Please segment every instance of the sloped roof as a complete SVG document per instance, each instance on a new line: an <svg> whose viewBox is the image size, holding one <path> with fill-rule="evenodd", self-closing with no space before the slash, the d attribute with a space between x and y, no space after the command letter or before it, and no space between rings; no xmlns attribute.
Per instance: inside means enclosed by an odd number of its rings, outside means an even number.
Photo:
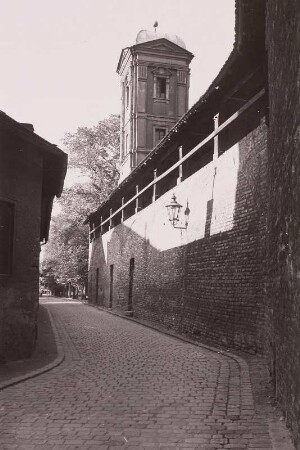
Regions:
<svg viewBox="0 0 300 450"><path fill-rule="evenodd" d="M41 137L33 131L33 126L29 124L23 124L18 122L6 114L2 111L0 111L0 129L4 130L9 133L29 143L40 150L47 159L52 177L50 177L52 181L51 185L47 186L48 190L54 195L58 197L61 195L63 188L64 181L67 169L67 162L68 158L67 154L57 147ZM44 166L44 170L48 169Z"/></svg>

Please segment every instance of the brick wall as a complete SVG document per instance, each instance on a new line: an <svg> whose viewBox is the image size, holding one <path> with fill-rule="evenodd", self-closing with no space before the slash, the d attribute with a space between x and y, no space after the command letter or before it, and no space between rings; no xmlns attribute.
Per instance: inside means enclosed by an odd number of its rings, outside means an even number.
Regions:
<svg viewBox="0 0 300 450"><path fill-rule="evenodd" d="M38 306L39 272L40 235L42 170L42 159L40 154L35 150L19 142L10 140L5 141L2 136L1 142L0 189L1 199L14 202L15 208L13 250L13 265L11 275L0 277L1 302L0 307L0 360L20 359L29 356L35 343L36 333L36 315Z"/></svg>
<svg viewBox="0 0 300 450"><path fill-rule="evenodd" d="M286 415L287 423L292 429L297 448L300 449L300 304L299 300L300 286L300 241L299 237L300 221L300 157L299 153L300 121L300 89L299 85L300 63L299 57L300 51L300 10L298 0L290 0L287 7L286 2L274 1L267 1L266 34L268 55L269 89L269 130L268 153L270 206L268 220L269 241L268 252L269 280L267 292L268 304L268 344L266 349L278 399Z"/></svg>
<svg viewBox="0 0 300 450"><path fill-rule="evenodd" d="M161 197L149 206L93 241L91 245L89 292L89 299L106 307L110 306L111 270L113 264L113 279L112 308L124 311L128 310L130 259L134 258L133 291L132 299L134 316L161 323L167 327L211 342L249 350L258 350L262 348L261 326L264 319L264 286L263 259L265 255L265 235L266 125L261 125L220 156L216 166L211 162ZM173 191L184 209L188 201L190 218L187 230L174 229L168 221L165 205L170 199ZM98 268L98 294L95 286Z"/></svg>

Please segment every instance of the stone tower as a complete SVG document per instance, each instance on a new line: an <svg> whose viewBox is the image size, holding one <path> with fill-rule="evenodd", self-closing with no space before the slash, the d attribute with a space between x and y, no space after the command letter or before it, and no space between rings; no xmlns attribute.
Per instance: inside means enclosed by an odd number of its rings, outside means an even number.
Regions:
<svg viewBox="0 0 300 450"><path fill-rule="evenodd" d="M189 65L193 57L192 53L186 50L184 42L176 35L161 34L154 31L141 30L137 35L136 44L122 50L116 72L121 76L122 96L120 155L120 182L129 175L132 171L158 143L176 123L188 108L189 76L190 72Z"/></svg>

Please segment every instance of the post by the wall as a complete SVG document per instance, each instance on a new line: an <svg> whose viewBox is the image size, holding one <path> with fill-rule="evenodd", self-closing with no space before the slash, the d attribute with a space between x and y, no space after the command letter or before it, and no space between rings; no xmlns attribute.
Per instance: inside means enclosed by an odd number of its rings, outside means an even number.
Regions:
<svg viewBox="0 0 300 450"><path fill-rule="evenodd" d="M112 218L111 216L113 212L111 207L110 212L109 227L109 229L112 229L113 225Z"/></svg>
<svg viewBox="0 0 300 450"><path fill-rule="evenodd" d="M124 197L122 197L122 205L121 218L121 222L124 222L125 219L123 218L125 217L124 212Z"/></svg>
<svg viewBox="0 0 300 450"><path fill-rule="evenodd" d="M135 213L139 212L141 208L140 209L139 202L139 196L138 198L137 196L136 201ZM139 188L137 184L136 186L136 194L140 193L139 192Z"/></svg>
<svg viewBox="0 0 300 450"><path fill-rule="evenodd" d="M153 191L152 202L155 202L158 197L157 192L157 186L156 182L154 182L153 187ZM154 172L154 181L156 180L157 176L157 169L155 169Z"/></svg>
<svg viewBox="0 0 300 450"><path fill-rule="evenodd" d="M179 175L177 179L177 184L180 184L182 182L183 178L183 167L181 163L178 168L179 170ZM180 146L178 150L179 152L179 162L182 158L183 154L182 146Z"/></svg>
<svg viewBox="0 0 300 450"><path fill-rule="evenodd" d="M101 235L103 232L103 227L102 223L103 219L101 215L100 220L100 229Z"/></svg>
<svg viewBox="0 0 300 450"><path fill-rule="evenodd" d="M214 150L213 159L216 165L217 158L218 160L219 152L219 135L216 135L214 138ZM215 115L213 119L214 121L214 130L217 130L219 126L219 113Z"/></svg>

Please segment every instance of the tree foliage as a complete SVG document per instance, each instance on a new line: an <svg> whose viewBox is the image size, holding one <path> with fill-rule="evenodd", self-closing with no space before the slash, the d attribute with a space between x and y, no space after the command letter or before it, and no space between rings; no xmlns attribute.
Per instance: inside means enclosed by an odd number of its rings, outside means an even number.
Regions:
<svg viewBox="0 0 300 450"><path fill-rule="evenodd" d="M69 284L81 292L87 283L88 259L88 227L83 223L88 214L96 209L107 197L116 186L118 178L119 132L119 116L111 116L107 119L102 121L92 128L80 127L75 134L65 134L64 145L69 155L69 169L75 169L85 176L85 182L76 182L65 188L61 198L57 201L59 212L52 220L49 241L45 249L42 266L43 277L42 281L44 286L52 290L55 283L59 286Z"/></svg>
<svg viewBox="0 0 300 450"><path fill-rule="evenodd" d="M59 214L53 218L49 243L47 244L45 257L43 263L42 268L45 287L51 288L47 283L55 281L58 285L70 284L80 290L86 285L87 279L88 238L88 232L87 227L82 224L83 218L76 212L69 215L67 208L63 208Z"/></svg>
<svg viewBox="0 0 300 450"><path fill-rule="evenodd" d="M101 202L109 195L111 190L116 184L119 174L118 169L119 147L119 132L120 128L118 116L112 114L109 118L99 122L98 125L91 128L84 127L80 127L75 134L67 133L63 142L69 154L69 168L80 169L81 173L89 177L91 184L91 192L94 194L98 193Z"/></svg>

